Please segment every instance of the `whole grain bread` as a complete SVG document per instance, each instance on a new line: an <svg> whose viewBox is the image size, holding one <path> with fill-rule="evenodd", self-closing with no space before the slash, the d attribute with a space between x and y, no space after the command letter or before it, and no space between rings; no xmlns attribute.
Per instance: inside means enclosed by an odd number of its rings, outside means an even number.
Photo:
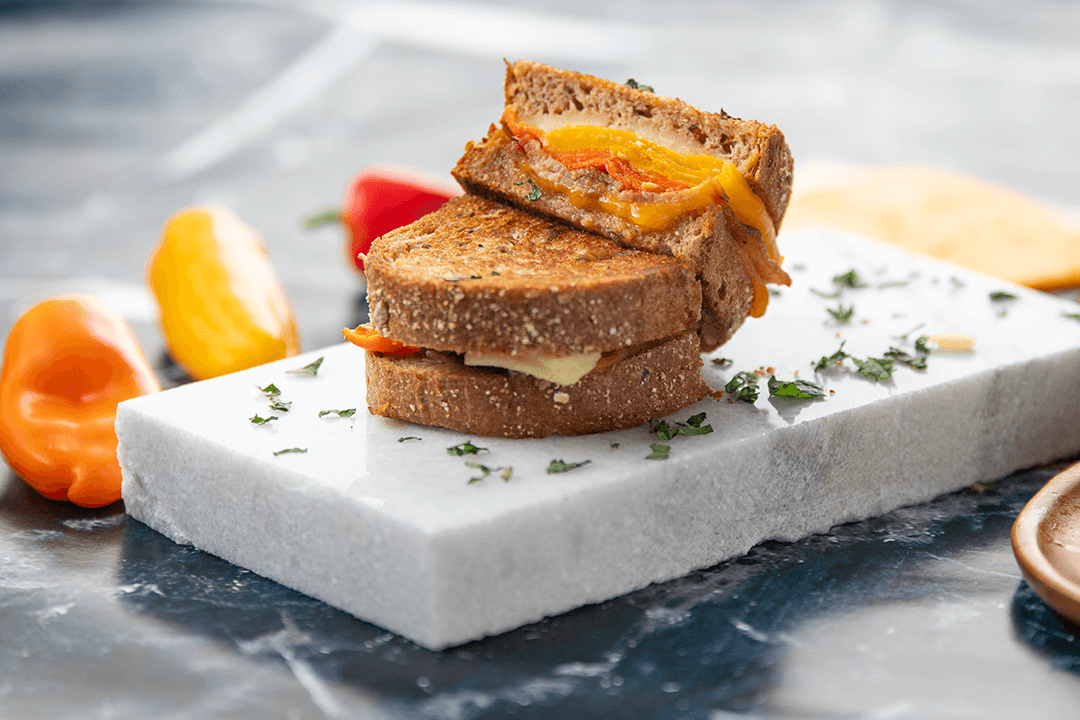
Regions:
<svg viewBox="0 0 1080 720"><path fill-rule="evenodd" d="M673 258L625 248L607 238L491 200L466 194L410 225L375 239L365 261L372 326L381 334L409 345L454 353L477 352L506 354L539 353L563 356L628 347L696 328L701 316L701 287L690 264Z"/></svg>
<svg viewBox="0 0 1080 720"><path fill-rule="evenodd" d="M568 185L584 196L596 197L622 190L617 181L604 173L588 169L570 170L541 150L536 142L518 143L505 126L492 125L483 141L470 143L452 173L466 191L558 218L584 230L599 233L631 248L672 256L688 262L702 284L702 351L710 351L727 341L749 315L755 288L745 269L748 257L765 254L765 243L758 232L738 222L727 203L717 203L687 214L663 230L650 230L600 208L582 207L565 193L536 191L544 185ZM519 62L507 67L506 100L522 122L538 122L541 115L559 115L559 122L597 122L647 135L681 152L715 155L734 162L764 203L777 229L790 197L793 159L781 132L774 127L702 111L681 101L612 82L535 63ZM767 281L788 282L787 275L776 267Z"/></svg>
<svg viewBox="0 0 1080 720"><path fill-rule="evenodd" d="M688 330L660 342L646 343L615 362L597 368L572 386L560 386L520 373L498 369L467 366L440 353L423 352L410 356L384 356L366 352L367 397L370 413L420 424L449 428L473 435L517 438L583 434L627 428L674 412L705 397L710 391L701 376L702 363L696 335Z"/></svg>
<svg viewBox="0 0 1080 720"><path fill-rule="evenodd" d="M534 62L520 61L508 65L504 87L506 105L514 109L519 120L526 122L544 115L590 114L603 117L609 127L660 137L665 145L681 151L712 155L732 162L765 204L774 224L779 227L791 195L793 175L793 158L782 132L774 126L730 116L722 110L718 113L707 112L676 98L666 97L644 89Z"/></svg>

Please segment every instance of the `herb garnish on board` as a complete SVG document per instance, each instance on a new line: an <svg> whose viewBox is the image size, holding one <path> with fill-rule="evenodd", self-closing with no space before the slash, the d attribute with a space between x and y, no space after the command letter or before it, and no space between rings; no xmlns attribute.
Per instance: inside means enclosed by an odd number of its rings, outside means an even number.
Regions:
<svg viewBox="0 0 1080 720"><path fill-rule="evenodd" d="M550 462L546 472L547 474L564 473L591 463L591 460L586 460L574 463L567 463L559 459L555 459Z"/></svg>

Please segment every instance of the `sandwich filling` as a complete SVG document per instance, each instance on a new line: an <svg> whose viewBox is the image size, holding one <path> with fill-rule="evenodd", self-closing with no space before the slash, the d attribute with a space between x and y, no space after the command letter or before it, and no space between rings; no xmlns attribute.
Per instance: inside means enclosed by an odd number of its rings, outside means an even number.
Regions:
<svg viewBox="0 0 1080 720"><path fill-rule="evenodd" d="M517 356L477 353L464 353L464 364L469 366L490 367L497 367L524 373L556 384L566 386L575 384L596 367L602 355L599 351L585 354L566 357L550 357L542 355L523 355Z"/></svg>
<svg viewBox="0 0 1080 720"><path fill-rule="evenodd" d="M561 125L547 130L519 121L512 107L506 107L503 117L506 126L528 156L528 141L535 140L542 152L569 170L590 169L605 173L621 185L623 192L594 197L575 190L568 184L525 170L532 181L543 191L561 193L575 206L585 209L599 208L648 230L663 230L684 215L726 199L737 220L760 233L761 242L748 246L737 242L741 260L753 284L754 298L750 314L760 318L769 302L765 283L790 284L790 279L780 266L782 260L776 242L775 228L763 202L754 193L733 163L713 156L680 152L661 145L634 132L590 124Z"/></svg>
<svg viewBox="0 0 1080 720"><path fill-rule="evenodd" d="M600 369L637 351L650 347L656 343L646 343L636 348L625 348L605 353L595 352L559 357L535 353L525 353L513 356L492 353L467 352L462 355L429 351L417 347L409 346L381 335L369 325L363 324L352 330L344 327L343 335L349 342L368 351L384 356L410 356L423 351L427 354L433 353L440 357L454 357L466 366L498 368L520 372L562 386L574 385L593 370Z"/></svg>

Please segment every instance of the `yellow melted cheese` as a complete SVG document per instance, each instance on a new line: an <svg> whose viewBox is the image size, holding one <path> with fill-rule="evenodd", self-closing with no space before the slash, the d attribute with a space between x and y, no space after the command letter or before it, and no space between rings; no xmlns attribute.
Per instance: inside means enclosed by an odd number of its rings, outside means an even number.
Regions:
<svg viewBox="0 0 1080 720"><path fill-rule="evenodd" d="M713 156L680 153L646 139L631 131L590 125L573 125L552 129L544 134L546 148L556 153L573 153L594 150L608 151L626 160L639 170L660 175L686 185L687 189L665 192L661 200L651 199L647 202L634 202L609 196L598 201L603 209L650 230L663 229L683 214L715 202L720 190L727 196L732 210L739 221L758 230L766 245L770 258L777 262L781 260L775 240L775 230L764 204L754 193L733 163Z"/></svg>
<svg viewBox="0 0 1080 720"><path fill-rule="evenodd" d="M528 355L514 356L476 353L464 353L464 364L471 366L497 367L524 373L560 385L568 386L576 383L596 366L603 353L596 352L566 357L552 357L541 355Z"/></svg>

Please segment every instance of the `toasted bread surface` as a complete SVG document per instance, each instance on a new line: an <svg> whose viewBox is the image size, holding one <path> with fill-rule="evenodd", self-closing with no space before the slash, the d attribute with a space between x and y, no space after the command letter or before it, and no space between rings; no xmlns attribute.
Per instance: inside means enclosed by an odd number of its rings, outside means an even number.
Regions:
<svg viewBox="0 0 1080 720"><path fill-rule="evenodd" d="M421 352L413 356L381 356L368 352L366 363L367 397L370 413L421 424L448 428L472 435L518 438L585 434L633 427L650 419L669 414L703 398L710 390L701 377L702 364L695 332L683 332L662 342L645 344L640 350L593 371L572 386L560 386L512 371L466 366L436 353Z"/></svg>
<svg viewBox="0 0 1080 720"><path fill-rule="evenodd" d="M627 249L608 239L498 202L466 194L412 224L375 239L366 259L368 298L373 326L382 334L409 345L456 353L477 352L509 354L536 353L559 356L608 351L672 335L696 326L700 319L701 288L691 265L671 257Z"/></svg>
<svg viewBox="0 0 1080 720"><path fill-rule="evenodd" d="M590 168L570 169L543 151L535 139L519 143L505 126L492 125L483 141L470 144L452 173L466 191L554 217L580 228L604 235L626 246L648 252L668 255L688 262L702 283L702 351L711 351L728 340L749 314L755 298L755 282L750 275L756 259L768 256L762 235L738 221L727 202L716 203L685 214L663 230L648 229L582 199L621 194L622 186L608 174ZM791 193L792 159L782 134L774 127L699 110L681 101L612 82L535 63L519 62L507 67L506 102L522 122L545 124L599 123L635 132L681 152L714 155L736 163L778 228ZM790 282L778 265L753 273L769 282ZM640 193L637 202L663 202L662 193ZM562 191L545 191L547 187L572 189L574 196ZM756 291L761 296L765 287L759 284Z"/></svg>
<svg viewBox="0 0 1080 720"><path fill-rule="evenodd" d="M715 204L680 218L674 226L662 231L648 231L611 213L581 209L563 193L541 193L540 197L529 199L530 188L518 164L524 154L506 130L493 126L488 138L470 149L455 168L454 175L468 192L561 219L579 228L601 234L635 250L678 258L686 262L701 281L703 323L711 327L702 333L703 351L710 351L727 341L747 317L753 298L753 286L744 268L734 242L761 244L760 235L744 232L726 204ZM568 172L579 186L601 192L596 186L614 181L596 172L581 170ZM545 168L539 172L566 173L554 160L540 153L533 168Z"/></svg>

